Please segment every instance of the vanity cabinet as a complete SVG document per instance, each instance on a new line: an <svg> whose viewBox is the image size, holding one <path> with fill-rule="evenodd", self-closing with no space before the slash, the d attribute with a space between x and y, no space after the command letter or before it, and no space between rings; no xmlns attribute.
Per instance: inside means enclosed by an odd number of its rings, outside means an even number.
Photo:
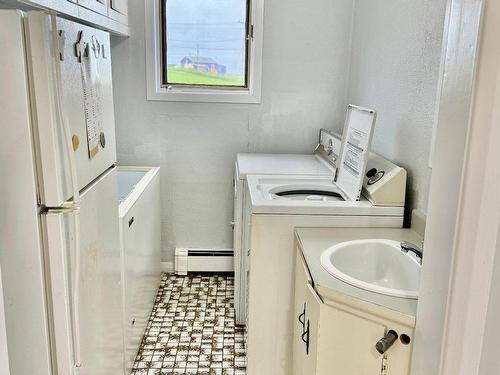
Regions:
<svg viewBox="0 0 500 375"><path fill-rule="evenodd" d="M379 316L370 314L365 308L357 309L334 300L320 297L315 286L299 247L296 254L295 274L293 338L293 375L408 375L411 355L411 340L413 333L412 328ZM399 338L388 351L383 355L377 352L375 345L390 329L402 334L407 335L410 342L403 342Z"/></svg>

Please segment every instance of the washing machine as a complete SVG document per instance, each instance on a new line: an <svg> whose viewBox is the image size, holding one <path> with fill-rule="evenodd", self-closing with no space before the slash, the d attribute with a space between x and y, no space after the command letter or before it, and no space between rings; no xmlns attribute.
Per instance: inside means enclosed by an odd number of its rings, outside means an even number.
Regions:
<svg viewBox="0 0 500 375"><path fill-rule="evenodd" d="M249 208L245 206L247 192L246 185L248 176L257 174L262 175L290 175L323 176L333 179L336 173L335 164L341 149L341 136L320 128L317 146L312 154L277 154L243 153L237 154L233 183L234 191L234 215L231 223L233 230L234 263L235 275L235 292L234 299L236 324L242 325L246 324L246 299L245 266L244 262L246 258L244 244L243 232L245 213Z"/></svg>
<svg viewBox="0 0 500 375"><path fill-rule="evenodd" d="M406 184L406 170L379 156L369 152L369 144L373 133L374 117L373 111L352 107L353 113L348 113L335 180L329 176L283 175L252 175L247 177L246 207L250 208L244 213L243 244L246 253L244 278L247 300L247 375L288 375L292 373L292 341L293 309L294 229L298 227L386 227L397 228L403 225ZM354 116L354 121L349 121L350 114Z"/></svg>
<svg viewBox="0 0 500 375"><path fill-rule="evenodd" d="M292 316L294 255L294 228L299 227L402 227L404 214L404 199L406 171L396 166L390 171L380 170L369 163L370 175L383 171L385 175L369 186L370 177L366 177L362 197L358 200L350 200L329 177L252 175L248 177L248 190L247 203L252 209L247 211L245 220L248 224L244 229L244 247L247 251L245 279L247 302L247 375L287 375L292 373L292 335L291 324L296 317ZM373 161L388 165L386 161L372 154ZM385 196L390 196L389 203L379 198ZM386 191L392 191L395 195L389 195Z"/></svg>

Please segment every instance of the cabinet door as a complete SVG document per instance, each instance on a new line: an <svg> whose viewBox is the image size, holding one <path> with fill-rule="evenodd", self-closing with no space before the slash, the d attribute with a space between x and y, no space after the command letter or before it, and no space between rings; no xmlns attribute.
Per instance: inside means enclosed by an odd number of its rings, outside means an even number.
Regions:
<svg viewBox="0 0 500 375"><path fill-rule="evenodd" d="M382 361L383 356L378 353L375 348L376 342L384 336L386 330L385 326L364 318L342 310L329 306L324 306L321 312L321 334L319 337L317 370L316 374L323 375L381 375Z"/></svg>
<svg viewBox="0 0 500 375"><path fill-rule="evenodd" d="M308 275L299 250L297 247L295 265L294 302L294 311L292 324L293 340L293 375L305 375L304 370L304 364L306 356L306 351L302 336L304 334L306 326L306 317L305 319L307 305L306 300L306 296L308 280L307 281Z"/></svg>
<svg viewBox="0 0 500 375"><path fill-rule="evenodd" d="M128 13L128 7L127 0L110 0L110 8L120 13L120 14L127 15Z"/></svg>
<svg viewBox="0 0 500 375"><path fill-rule="evenodd" d="M320 327L320 311L323 304L316 292L309 282L306 286L306 324L306 330L302 337L302 341L305 341L306 350L306 354L303 366L303 375L312 375L317 373L317 364L318 346Z"/></svg>
<svg viewBox="0 0 500 375"><path fill-rule="evenodd" d="M78 0L78 4L83 7L87 8L98 13L105 15L107 15L107 0Z"/></svg>
<svg viewBox="0 0 500 375"><path fill-rule="evenodd" d="M308 375L315 374L316 370L317 342L317 337L319 330L319 324L320 310L322 303L313 287L309 272L301 254L300 249L297 249L295 262L294 305L293 333L293 375Z"/></svg>
<svg viewBox="0 0 500 375"><path fill-rule="evenodd" d="M108 14L109 18L110 18L119 22L123 24L128 25L128 4L127 0L109 0L109 10Z"/></svg>

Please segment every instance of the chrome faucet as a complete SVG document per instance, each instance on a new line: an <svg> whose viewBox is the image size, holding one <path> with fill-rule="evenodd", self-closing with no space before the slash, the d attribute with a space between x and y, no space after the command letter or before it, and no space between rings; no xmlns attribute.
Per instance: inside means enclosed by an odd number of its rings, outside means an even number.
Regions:
<svg viewBox="0 0 500 375"><path fill-rule="evenodd" d="M415 254L415 256L419 259L420 263L422 263L423 257L423 252L422 248L415 244L405 241L400 242L401 250L405 253L411 252Z"/></svg>

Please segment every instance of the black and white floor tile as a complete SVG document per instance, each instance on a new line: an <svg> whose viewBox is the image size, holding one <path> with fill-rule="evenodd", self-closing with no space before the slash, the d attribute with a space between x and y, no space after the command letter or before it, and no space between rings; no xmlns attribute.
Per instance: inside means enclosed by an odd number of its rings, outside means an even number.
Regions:
<svg viewBox="0 0 500 375"><path fill-rule="evenodd" d="M174 275L164 274L156 299L131 375L197 374L202 375L246 375L246 362L244 336L244 328L235 325L234 300L234 277L225 275L196 274L183 277Z"/></svg>

